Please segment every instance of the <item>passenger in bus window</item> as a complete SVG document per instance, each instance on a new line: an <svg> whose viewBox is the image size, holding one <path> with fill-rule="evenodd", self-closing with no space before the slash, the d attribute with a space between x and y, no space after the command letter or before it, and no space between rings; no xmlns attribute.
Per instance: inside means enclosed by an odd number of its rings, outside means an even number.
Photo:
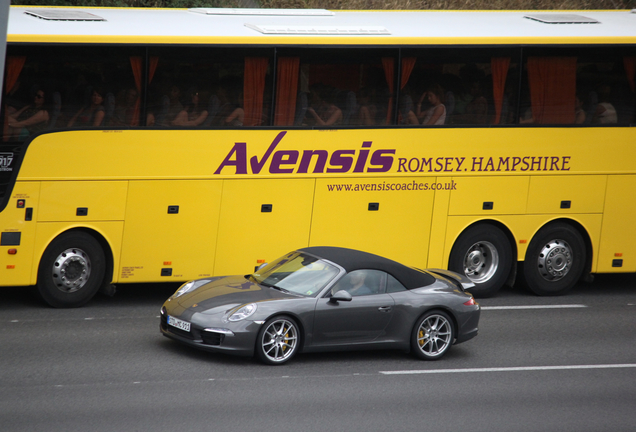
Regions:
<svg viewBox="0 0 636 432"><path fill-rule="evenodd" d="M368 126L375 125L377 117L378 111L377 106L373 103L372 96L372 92L368 88L364 88L359 91L358 99L359 107L357 117L352 124L356 124Z"/></svg>
<svg viewBox="0 0 636 432"><path fill-rule="evenodd" d="M409 93L407 88L407 90L401 93L399 99L399 123L403 125L418 125L420 124L415 112L413 109L413 100Z"/></svg>
<svg viewBox="0 0 636 432"><path fill-rule="evenodd" d="M25 106L8 117L9 135L15 136L19 136L20 139L24 139L29 135L42 131L48 126L49 118L49 108L46 102L46 92L40 87L34 87L37 89L34 95L33 103Z"/></svg>
<svg viewBox="0 0 636 432"><path fill-rule="evenodd" d="M172 124L176 126L199 126L207 119L208 115L207 109L202 109L199 102L203 100L207 101L209 98L204 94L195 89L190 89L188 92L189 98L189 102L183 110L179 113L173 121Z"/></svg>
<svg viewBox="0 0 636 432"><path fill-rule="evenodd" d="M112 124L118 126L131 126L134 120L137 107L136 106L138 97L138 93L136 89L131 87L118 94L116 106L112 118Z"/></svg>
<svg viewBox="0 0 636 432"><path fill-rule="evenodd" d="M307 109L307 113L316 125L325 126L341 124L343 119L343 111L335 104L336 94L336 89L320 86L312 90L312 95L311 106Z"/></svg>
<svg viewBox="0 0 636 432"><path fill-rule="evenodd" d="M441 125L445 124L446 114L446 108L444 104L444 92L442 88L439 84L433 84L423 93L418 102L416 112L417 117L422 119L422 125ZM432 105L426 110L422 112L422 104L425 98Z"/></svg>
<svg viewBox="0 0 636 432"><path fill-rule="evenodd" d="M90 104L86 107L81 108L69 121L67 126L70 127L76 126L77 127L97 127L101 125L105 116L104 99L105 91L100 87L99 87L92 90Z"/></svg>
<svg viewBox="0 0 636 432"><path fill-rule="evenodd" d="M598 96L599 102L596 107L592 120L592 123L599 124L613 124L617 123L617 113L614 106L609 102L611 90L608 85L601 85L598 90Z"/></svg>
<svg viewBox="0 0 636 432"><path fill-rule="evenodd" d="M583 104L581 96L578 93L575 98L575 124L581 124L585 123L586 118L586 114L584 108L583 109Z"/></svg>

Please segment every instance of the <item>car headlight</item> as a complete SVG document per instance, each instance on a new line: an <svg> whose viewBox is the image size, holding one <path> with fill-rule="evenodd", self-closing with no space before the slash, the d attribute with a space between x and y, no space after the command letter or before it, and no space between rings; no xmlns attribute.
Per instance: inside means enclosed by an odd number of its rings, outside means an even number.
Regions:
<svg viewBox="0 0 636 432"><path fill-rule="evenodd" d="M257 304L253 303L241 307L229 316L228 321L239 321L247 318L255 313L257 309Z"/></svg>
<svg viewBox="0 0 636 432"><path fill-rule="evenodd" d="M205 279L203 280L196 280L188 282L180 287L173 295L172 297L175 298L179 297L198 288L199 287L206 284L211 281Z"/></svg>

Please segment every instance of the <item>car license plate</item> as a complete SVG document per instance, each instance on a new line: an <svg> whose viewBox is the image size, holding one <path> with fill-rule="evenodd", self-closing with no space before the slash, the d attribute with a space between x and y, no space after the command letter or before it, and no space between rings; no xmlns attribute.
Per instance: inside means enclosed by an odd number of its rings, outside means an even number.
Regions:
<svg viewBox="0 0 636 432"><path fill-rule="evenodd" d="M191 323L175 318L171 316L168 316L168 324L174 327L184 331L189 332L191 327Z"/></svg>

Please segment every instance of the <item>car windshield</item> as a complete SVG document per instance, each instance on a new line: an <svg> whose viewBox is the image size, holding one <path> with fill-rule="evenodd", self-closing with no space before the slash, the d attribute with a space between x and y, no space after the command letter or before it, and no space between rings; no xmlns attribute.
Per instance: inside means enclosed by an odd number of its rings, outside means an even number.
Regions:
<svg viewBox="0 0 636 432"><path fill-rule="evenodd" d="M318 294L339 272L338 268L327 262L317 258L298 252L292 252L267 265L250 276L257 283L277 289L303 295L310 296Z"/></svg>

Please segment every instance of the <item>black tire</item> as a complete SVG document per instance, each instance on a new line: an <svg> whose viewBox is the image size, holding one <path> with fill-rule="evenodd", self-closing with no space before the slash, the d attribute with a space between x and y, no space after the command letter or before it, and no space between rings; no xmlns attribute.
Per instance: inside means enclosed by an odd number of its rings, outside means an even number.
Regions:
<svg viewBox="0 0 636 432"><path fill-rule="evenodd" d="M63 234L59 236L51 242L45 251L39 265L37 288L40 295L46 303L53 307L60 308L70 308L82 306L90 300L97 292L104 282L106 265L104 252L98 241L87 233L77 231Z"/></svg>
<svg viewBox="0 0 636 432"><path fill-rule="evenodd" d="M478 224L466 230L459 236L452 249L449 261L449 269L467 276L476 286L468 290L476 297L483 298L492 296L504 286L510 274L512 267L512 247L507 237L502 230L495 226L487 224Z"/></svg>
<svg viewBox="0 0 636 432"><path fill-rule="evenodd" d="M579 280L584 270L586 258L586 249L584 241L580 233L573 227L564 223L554 223L541 229L530 242L523 265L523 275L525 283L529 289L537 295L546 296L562 295L572 288Z"/></svg>
<svg viewBox="0 0 636 432"><path fill-rule="evenodd" d="M427 312L417 322L412 331L411 340L411 348L414 355L423 360L437 360L446 354L454 342L455 336L455 331L453 322L447 313L435 310Z"/></svg>
<svg viewBox="0 0 636 432"><path fill-rule="evenodd" d="M258 358L265 364L274 365L280 365L285 363L292 359L298 351L300 344L300 331L298 326L294 320L287 316L281 315L269 319L260 329L257 338L255 350Z"/></svg>

